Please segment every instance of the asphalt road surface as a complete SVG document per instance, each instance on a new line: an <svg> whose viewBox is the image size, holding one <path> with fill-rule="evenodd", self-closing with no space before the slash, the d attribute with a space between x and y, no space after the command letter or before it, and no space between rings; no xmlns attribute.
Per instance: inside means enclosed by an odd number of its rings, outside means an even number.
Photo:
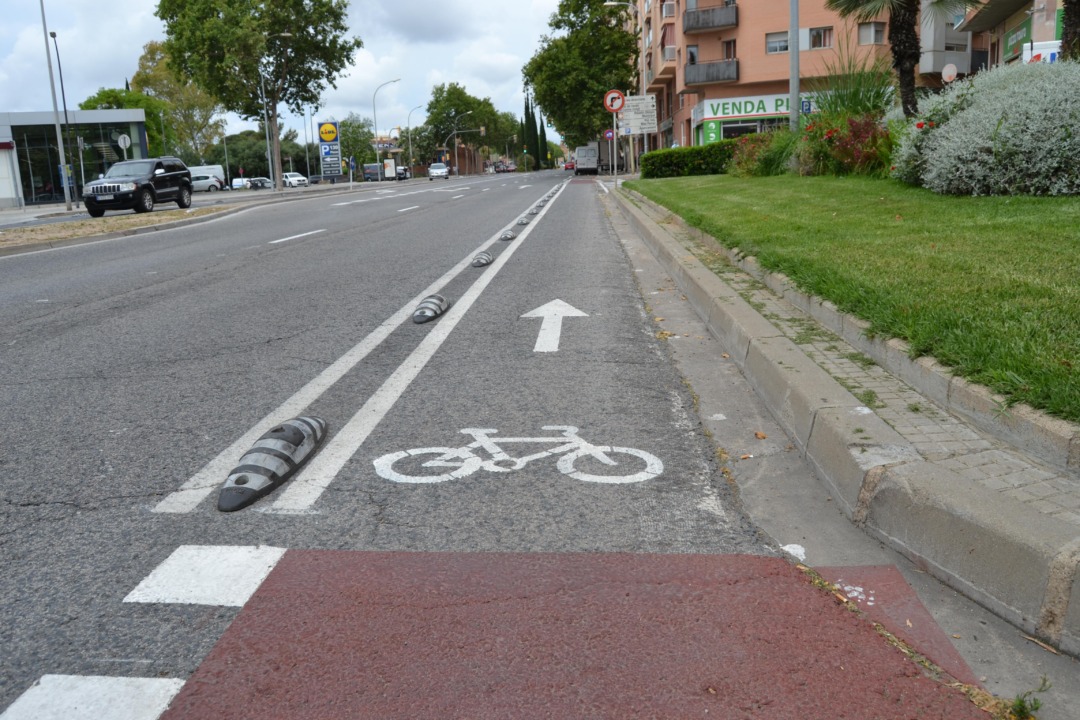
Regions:
<svg viewBox="0 0 1080 720"><path fill-rule="evenodd" d="M3 427L0 706L3 719L96 717L95 701L119 718L186 717L655 717L670 711L726 717L858 717L885 702L881 717L978 717L978 712L957 690L925 674L793 565L774 540L749 520L697 414L698 397L673 362L670 339L656 331L657 282L632 263L596 182L553 172L397 184L268 205L189 227L0 259L0 421ZM241 511L218 512L217 496L231 469L263 433L298 415L322 418L329 429L316 454L287 483ZM740 436L750 449L768 414L732 379L730 405L745 408ZM755 472L801 479L811 475L770 425L774 459ZM411 319L419 302L436 292L450 302L445 314L420 325ZM491 254L490 265L472 266L481 251Z"/></svg>

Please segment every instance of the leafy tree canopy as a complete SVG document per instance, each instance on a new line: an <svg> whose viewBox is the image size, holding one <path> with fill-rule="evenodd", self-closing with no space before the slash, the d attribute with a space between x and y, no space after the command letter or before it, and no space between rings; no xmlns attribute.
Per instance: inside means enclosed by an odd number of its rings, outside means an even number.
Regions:
<svg viewBox="0 0 1080 720"><path fill-rule="evenodd" d="M624 8L604 6L604 0L561 0L557 12L550 17L549 25L558 35L543 36L540 48L523 68L524 81L531 88L535 102L563 135L570 147L595 140L610 123L610 115L603 107L603 94L611 89L626 89L634 86L634 76L638 55L636 35L624 29Z"/></svg>
<svg viewBox="0 0 1080 720"><path fill-rule="evenodd" d="M168 65L168 57L162 42L152 41L144 45L144 51L139 60L138 69L131 81L132 88L165 101L169 104L168 122L176 136L180 155L187 159L204 160L213 142L223 134L226 122L219 116L223 109L217 100L192 82L178 77Z"/></svg>
<svg viewBox="0 0 1080 720"><path fill-rule="evenodd" d="M98 92L80 103L79 108L84 110L97 109L143 109L146 115L145 122L149 154L155 156L176 153L177 139L175 134L165 121L170 108L166 101L132 90L113 88L101 88Z"/></svg>
<svg viewBox="0 0 1080 720"><path fill-rule="evenodd" d="M225 108L251 120L267 113L271 135L277 145L278 105L282 102L297 115L307 106L318 105L326 86L336 87L336 78L352 61L354 52L362 46L361 39L347 36L347 0L252 0L248 2L223 2L219 0L160 0L156 14L166 25L165 49L171 66L182 76L190 79L211 95L219 99ZM280 177L280 167L276 167L275 178Z"/></svg>

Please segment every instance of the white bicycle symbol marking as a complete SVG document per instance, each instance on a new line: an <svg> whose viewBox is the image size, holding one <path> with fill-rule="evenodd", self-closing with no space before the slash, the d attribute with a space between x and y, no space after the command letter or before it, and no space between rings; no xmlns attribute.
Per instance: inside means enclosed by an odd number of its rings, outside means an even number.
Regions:
<svg viewBox="0 0 1080 720"><path fill-rule="evenodd" d="M663 464L659 458L647 452L634 448L593 445L578 436L578 427L552 425L543 426L541 430L560 431L561 435L544 437L493 437L497 429L464 428L460 432L474 437L474 441L459 448L438 447L416 448L383 455L373 461L377 474L388 480L401 483L436 483L466 477L481 469L501 473L518 470L533 461L562 453L556 465L560 472L580 481L615 484L637 483L655 478L663 472ZM625 472L629 463L639 471L626 475L596 475L577 470L574 465L584 458L592 458L604 465ZM514 457L503 450L499 443L553 443L559 446L529 455ZM406 459L426 455L436 456L419 464L419 468L431 469L431 474L409 474L395 470L394 465ZM491 459L484 459L475 453L479 450L485 451ZM612 459L613 455L629 455L620 462ZM409 469L415 469L415 462Z"/></svg>

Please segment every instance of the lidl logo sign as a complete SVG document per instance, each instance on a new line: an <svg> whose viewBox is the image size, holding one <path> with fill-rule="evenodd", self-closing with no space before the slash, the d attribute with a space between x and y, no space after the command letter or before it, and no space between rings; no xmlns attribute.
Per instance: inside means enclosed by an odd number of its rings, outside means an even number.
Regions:
<svg viewBox="0 0 1080 720"><path fill-rule="evenodd" d="M337 140L338 136L338 130L336 124L328 122L320 124L319 133L320 139L324 142L333 142Z"/></svg>

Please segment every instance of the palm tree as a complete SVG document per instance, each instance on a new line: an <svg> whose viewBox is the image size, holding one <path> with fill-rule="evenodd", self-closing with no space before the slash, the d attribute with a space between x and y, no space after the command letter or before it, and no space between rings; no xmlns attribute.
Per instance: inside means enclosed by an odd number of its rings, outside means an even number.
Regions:
<svg viewBox="0 0 1080 720"><path fill-rule="evenodd" d="M1064 9L1061 48L1062 52L1061 59L1068 60L1080 61L1080 0L1064 0L1063 5Z"/></svg>
<svg viewBox="0 0 1080 720"><path fill-rule="evenodd" d="M845 18L852 17L858 22L867 22L888 13L888 38L893 59L893 68L897 72L902 108L906 117L912 117L918 113L915 89L915 69L921 57L921 47L918 28L921 0L826 0L826 7ZM980 4L980 0L924 0L928 9L945 14L954 14L964 12L970 7Z"/></svg>

